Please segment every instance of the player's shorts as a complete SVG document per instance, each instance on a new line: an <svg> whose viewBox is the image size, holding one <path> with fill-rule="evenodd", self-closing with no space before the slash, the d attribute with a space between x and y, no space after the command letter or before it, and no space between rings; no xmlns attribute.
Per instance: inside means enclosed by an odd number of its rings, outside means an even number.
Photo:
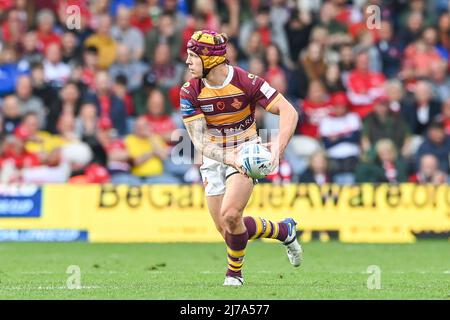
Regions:
<svg viewBox="0 0 450 320"><path fill-rule="evenodd" d="M239 173L237 169L231 166L204 156L203 157L203 164L201 165L200 170L205 190L206 196L210 196L221 195L225 193L225 187L227 178L234 174Z"/></svg>
<svg viewBox="0 0 450 320"><path fill-rule="evenodd" d="M226 186L226 182L227 178L234 174L239 173L237 169L231 166L204 156L203 157L203 163L200 168L200 171L202 178L206 196L210 196L221 195L225 193ZM261 139L259 137L253 140L245 143L261 143ZM252 179L254 184L258 183L258 180Z"/></svg>

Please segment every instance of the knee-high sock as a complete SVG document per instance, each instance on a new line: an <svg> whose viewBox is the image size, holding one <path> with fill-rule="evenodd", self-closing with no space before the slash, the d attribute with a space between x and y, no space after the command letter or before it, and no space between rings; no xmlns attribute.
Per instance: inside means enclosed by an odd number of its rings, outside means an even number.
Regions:
<svg viewBox="0 0 450 320"><path fill-rule="evenodd" d="M244 259L246 246L248 241L248 234L246 230L244 233L238 234L231 234L227 232L225 234L225 240L227 247L227 255L228 267L226 275L229 276L237 276L242 277L241 271L243 266Z"/></svg>
<svg viewBox="0 0 450 320"><path fill-rule="evenodd" d="M273 222L260 217L253 217L247 216L243 218L243 220L248 232L249 239L269 238L276 239L280 241L285 241L288 235L288 228L286 224L281 222Z"/></svg>

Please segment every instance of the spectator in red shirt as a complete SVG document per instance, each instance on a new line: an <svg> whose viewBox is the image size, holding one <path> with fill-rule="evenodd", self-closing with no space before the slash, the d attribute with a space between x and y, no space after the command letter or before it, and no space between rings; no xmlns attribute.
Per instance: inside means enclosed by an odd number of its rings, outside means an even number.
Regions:
<svg viewBox="0 0 450 320"><path fill-rule="evenodd" d="M369 70L369 57L367 51L362 51L356 55L356 68L349 74L347 86L348 86L348 97L351 103L351 111L357 113L362 119L373 110L373 104L376 99L384 94L384 90L383 86L385 82L385 76L381 73L376 73Z"/></svg>
<svg viewBox="0 0 450 320"><path fill-rule="evenodd" d="M20 43L22 35L26 32L27 27L26 24L26 20L22 19L18 10L13 9L8 13L6 21L2 24L0 32L1 36L3 42L14 48Z"/></svg>
<svg viewBox="0 0 450 320"><path fill-rule="evenodd" d="M55 43L61 46L61 39L59 35L53 31L54 26L55 22L55 18L53 12L47 9L42 9L44 10L39 11L36 18L37 20L37 25L38 49L42 52L46 52L47 48L51 43Z"/></svg>
<svg viewBox="0 0 450 320"><path fill-rule="evenodd" d="M302 119L300 122L300 134L309 136L313 138L318 138L318 127L320 123L325 117L329 115L331 107L330 100L326 91L323 84L318 80L316 80L311 82L309 86L307 98L301 103L300 107Z"/></svg>
<svg viewBox="0 0 450 320"><path fill-rule="evenodd" d="M432 67L433 62L438 62L441 60L441 56L436 48L437 34L436 30L433 28L428 28L424 30L421 38L407 47L404 53L404 64L408 65L414 69L416 78L422 78L431 76Z"/></svg>
<svg viewBox="0 0 450 320"><path fill-rule="evenodd" d="M97 138L105 151L107 156L107 167L108 171L111 176L111 182L115 184L120 184L124 183L131 184L138 184L140 183L139 179L130 173L131 166L130 165L130 157L125 144L123 140L118 137L111 123L106 117L98 121L97 126Z"/></svg>
<svg viewBox="0 0 450 320"><path fill-rule="evenodd" d="M266 48L265 55L266 73L264 77L270 84L272 79L272 78L276 77L280 75L285 78L287 76L285 68L282 59L281 53L277 45L272 43Z"/></svg>
<svg viewBox="0 0 450 320"><path fill-rule="evenodd" d="M13 161L15 168L19 169L39 166L40 162L39 158L36 154L26 151L24 144L24 140L19 137L15 135L11 135L6 138L2 147L0 162L0 168L3 163L9 160Z"/></svg>
<svg viewBox="0 0 450 320"><path fill-rule="evenodd" d="M95 75L99 68L99 55L97 47L93 46L89 46L84 48L83 57L83 63L81 80L83 84L93 90L95 89Z"/></svg>
<svg viewBox="0 0 450 320"><path fill-rule="evenodd" d="M171 136L173 132L176 128L174 121L171 116L165 114L165 99L163 93L158 89L154 89L149 95L147 101L147 112L145 117L149 124L149 129L152 134L160 135L167 144L171 144Z"/></svg>
<svg viewBox="0 0 450 320"><path fill-rule="evenodd" d="M148 4L146 0L136 0L134 11L131 17L131 25L139 29L143 34L147 34L152 28L153 27L153 23L151 18L149 14L149 9Z"/></svg>

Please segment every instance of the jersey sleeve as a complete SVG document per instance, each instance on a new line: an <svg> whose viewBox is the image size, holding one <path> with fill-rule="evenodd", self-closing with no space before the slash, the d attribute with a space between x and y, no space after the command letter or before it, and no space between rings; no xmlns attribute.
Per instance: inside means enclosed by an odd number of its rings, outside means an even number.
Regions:
<svg viewBox="0 0 450 320"><path fill-rule="evenodd" d="M268 112L272 106L282 97L282 94L280 93L274 88L266 81L262 78L252 74L248 73L245 81L250 89L250 95L251 101L261 106Z"/></svg>
<svg viewBox="0 0 450 320"><path fill-rule="evenodd" d="M195 99L195 94L192 86L190 82L186 82L182 87L180 91L180 110L184 123L189 122L199 118L204 117L204 115L200 107L196 98Z"/></svg>

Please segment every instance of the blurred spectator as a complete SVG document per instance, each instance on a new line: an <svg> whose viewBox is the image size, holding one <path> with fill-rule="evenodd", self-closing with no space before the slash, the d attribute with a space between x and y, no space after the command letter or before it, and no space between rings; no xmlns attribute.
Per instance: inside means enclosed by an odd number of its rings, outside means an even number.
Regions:
<svg viewBox="0 0 450 320"><path fill-rule="evenodd" d="M265 47L269 46L270 43L275 43L281 51L283 56L288 56L288 44L287 40L286 35L283 28L277 28L276 25L271 25L270 16L270 8L265 6L260 6L253 20L248 20L243 23L240 29L240 34L239 45L244 51L250 41L251 35L255 33L259 34L260 38L260 43Z"/></svg>
<svg viewBox="0 0 450 320"><path fill-rule="evenodd" d="M306 11L299 11L295 9L291 13L289 20L285 26L285 30L289 46L289 53L291 61L297 61L301 51L308 46L308 42L310 34L312 29L313 23L311 15Z"/></svg>
<svg viewBox="0 0 450 320"><path fill-rule="evenodd" d="M15 95L9 95L4 98L2 105L1 112L3 119L2 128L2 132L8 134L12 134L21 122L21 114L18 100Z"/></svg>
<svg viewBox="0 0 450 320"><path fill-rule="evenodd" d="M136 4L132 14L130 20L131 25L139 29L143 35L147 34L152 28L153 26L153 22L150 16L148 4L146 0L136 0Z"/></svg>
<svg viewBox="0 0 450 320"><path fill-rule="evenodd" d="M51 133L56 133L56 127L58 120L62 114L68 114L72 116L77 116L80 110L81 96L79 90L77 86L74 82L68 81L64 86L59 93L58 97L54 99L48 109L46 130Z"/></svg>
<svg viewBox="0 0 450 320"><path fill-rule="evenodd" d="M328 95L323 85L319 80L315 80L310 83L308 91L308 95L306 99L300 104L301 118L299 130L299 133L303 135L309 136L313 138L319 138L318 129L320 123L323 119L329 115L331 107L331 103Z"/></svg>
<svg viewBox="0 0 450 320"><path fill-rule="evenodd" d="M359 141L360 141L361 122L357 114L352 112L348 112L348 101L344 92L333 94L331 101L332 106L330 114L323 119L319 125L319 134L326 149L330 162L330 169L337 183L353 183L354 178L352 173L358 161L360 153Z"/></svg>
<svg viewBox="0 0 450 320"><path fill-rule="evenodd" d="M48 82L53 86L59 88L63 86L69 79L71 72L70 66L62 61L61 50L60 45L56 43L51 43L47 45L45 53L45 58L43 64L45 79Z"/></svg>
<svg viewBox="0 0 450 320"><path fill-rule="evenodd" d="M87 87L91 89L95 89L95 75L99 70L99 52L96 46L86 46L83 51L83 62L82 69L81 82Z"/></svg>
<svg viewBox="0 0 450 320"><path fill-rule="evenodd" d="M327 65L326 71L324 76L322 80L326 88L327 92L331 93L341 92L345 91L345 89L342 79L341 74L338 63L332 63Z"/></svg>
<svg viewBox="0 0 450 320"><path fill-rule="evenodd" d="M81 46L79 45L77 37L75 33L71 31L67 31L62 35L61 48L62 58L62 62L66 63L71 67L78 65L82 62Z"/></svg>
<svg viewBox="0 0 450 320"><path fill-rule="evenodd" d="M447 179L447 174L439 170L439 164L437 159L434 155L430 154L424 154L420 159L420 163L418 171L413 175L409 177L409 182L418 183L425 183L442 184L446 183Z"/></svg>
<svg viewBox="0 0 450 320"><path fill-rule="evenodd" d="M397 39L394 38L394 33L391 21L383 20L381 23L380 36L380 40L377 44L377 47L380 53L381 57L382 66L382 70L386 77L390 79L391 78L396 77L400 69L402 56L402 53L400 45Z"/></svg>
<svg viewBox="0 0 450 320"><path fill-rule="evenodd" d="M332 182L332 178L328 166L329 168L327 157L325 151L319 151L315 153L310 157L309 165L308 169L300 175L298 182L303 183L314 183L320 185Z"/></svg>
<svg viewBox="0 0 450 320"><path fill-rule="evenodd" d="M89 36L84 43L85 47L93 46L98 49L99 57L98 64L100 69L108 69L115 59L116 58L117 44L113 37L110 36L111 23L111 19L107 14L103 14L98 17L98 23L96 31L93 35Z"/></svg>
<svg viewBox="0 0 450 320"><path fill-rule="evenodd" d="M416 167L419 167L420 161L423 155L427 154L431 154L435 156L438 160L440 170L448 174L450 166L450 137L445 134L444 126L442 121L433 121L430 125L428 129L427 136L425 140L418 150L416 156Z"/></svg>
<svg viewBox="0 0 450 320"><path fill-rule="evenodd" d="M423 31L422 36L418 40L411 44L405 49L404 56L404 64L413 69L416 78L430 77L432 71L431 67L434 62L440 61L441 57L438 50L436 49L437 33L434 28L428 28Z"/></svg>
<svg viewBox="0 0 450 320"><path fill-rule="evenodd" d="M159 44L164 43L168 45L169 51L169 56L166 58L169 60L175 60L179 56L182 44L182 34L177 29L175 24L174 17L169 13L164 13L158 18L157 27L152 29L146 36L145 41L145 57L149 63L154 61L155 51L158 45Z"/></svg>
<svg viewBox="0 0 450 320"><path fill-rule="evenodd" d="M99 140L97 136L97 132L98 126L103 122L99 122L97 115L97 109L95 105L87 103L81 106L80 112L75 122L75 134L80 137L82 142L86 143L92 151L93 157L92 162L99 164L106 167L107 161L107 157L106 152L102 144ZM109 118L103 118L103 121L107 121L109 126L111 126L111 122L105 119Z"/></svg>
<svg viewBox="0 0 450 320"><path fill-rule="evenodd" d="M359 35L358 40L359 40L358 44L354 49L356 52L365 51L367 52L369 59L369 70L372 72L378 73L382 72L382 65L381 56L379 51L376 45L375 38L373 32L365 31Z"/></svg>
<svg viewBox="0 0 450 320"><path fill-rule="evenodd" d="M406 28L401 32L399 34L399 39L401 43L402 50L409 45L420 38L421 33L424 25L422 13L418 12L414 12L408 15Z"/></svg>
<svg viewBox="0 0 450 320"><path fill-rule="evenodd" d="M362 140L362 147L365 152L369 152L373 146L375 146L378 141L384 139L388 139L392 141L403 156L409 156L410 154L409 142L410 132L408 126L401 116L390 111L389 106L389 102L387 98L381 97L375 101L374 107L374 111L367 116L363 121Z"/></svg>
<svg viewBox="0 0 450 320"><path fill-rule="evenodd" d="M442 108L442 116L441 114L443 124L444 124L446 134L450 136L450 98L443 103Z"/></svg>
<svg viewBox="0 0 450 320"><path fill-rule="evenodd" d="M6 46L13 48L17 48L18 44L20 43L21 37L26 31L26 21L20 11L15 9L12 9L6 14L6 18L1 27L0 32L1 39L5 42Z"/></svg>
<svg viewBox="0 0 450 320"><path fill-rule="evenodd" d="M344 82L346 84L349 73L354 69L355 61L354 62L355 57L352 46L350 45L344 45L340 47L339 52L339 66L342 76Z"/></svg>
<svg viewBox="0 0 450 320"><path fill-rule="evenodd" d="M145 183L178 183L180 181L171 175L164 173L163 162L169 155L167 146L165 144L158 136L151 134L147 120L143 117L139 117L135 123L134 133L129 135L125 139L125 144L131 159L132 164L132 168L131 172Z"/></svg>
<svg viewBox="0 0 450 320"><path fill-rule="evenodd" d="M389 108L392 112L396 113L400 113L406 102L405 101L405 95L404 88L402 82L396 79L392 79L394 80L389 80L386 84L386 93L389 103Z"/></svg>
<svg viewBox="0 0 450 320"><path fill-rule="evenodd" d="M255 32L249 35L249 38L241 48L248 58L263 58L264 54L264 46L261 40L261 36L260 34Z"/></svg>
<svg viewBox="0 0 450 320"><path fill-rule="evenodd" d="M39 46L37 34L35 31L28 31L23 37L21 42L22 44L22 56L20 62L28 64L29 67L33 64L42 62L43 56L42 52L38 50L38 46Z"/></svg>
<svg viewBox="0 0 450 320"><path fill-rule="evenodd" d="M50 154L56 147L54 143L53 136L49 133L45 131L39 130L40 126L39 120L38 116L34 113L31 112L24 115L21 123L16 129L13 133L21 139L25 140L25 147L27 151L38 155L40 162L44 164L49 161Z"/></svg>
<svg viewBox="0 0 450 320"><path fill-rule="evenodd" d="M147 112L145 115L145 119L147 120L151 134L160 136L167 144L171 144L171 138L172 132L176 129L176 125L171 117L165 113L165 99L163 94L160 90L156 89L149 94L147 101Z"/></svg>
<svg viewBox="0 0 450 320"><path fill-rule="evenodd" d="M0 155L0 183L16 183L21 182L20 174L20 170L26 168L39 166L40 162L38 156L32 153L27 151L24 146L24 141L16 136L10 134L1 145Z"/></svg>
<svg viewBox="0 0 450 320"><path fill-rule="evenodd" d="M448 65L449 65L447 61L441 59L441 60L433 62L431 66L431 83L433 94L440 102L444 102L450 98L450 76L448 70Z"/></svg>
<svg viewBox="0 0 450 320"><path fill-rule="evenodd" d="M123 101L125 106L126 112L128 116L132 116L136 114L135 113L134 105L132 97L127 89L128 82L127 78L123 74L119 74L119 75L115 77L115 80L112 89L112 91L119 99Z"/></svg>
<svg viewBox="0 0 450 320"><path fill-rule="evenodd" d="M335 4L332 2L324 2L320 8L319 22L321 26L325 27L330 34L341 37L347 35L348 31L347 24L341 22L336 19L338 13Z"/></svg>
<svg viewBox="0 0 450 320"><path fill-rule="evenodd" d="M0 52L0 97L13 93L16 85L17 79L21 74L28 73L28 68L25 64L18 65L17 60L16 51L8 47L4 47Z"/></svg>
<svg viewBox="0 0 450 320"><path fill-rule="evenodd" d="M220 30L220 23L218 14L217 9L217 2L213 0L204 0L202 1L195 1L193 11L198 15L205 16L205 28L209 30ZM177 29L183 29L184 25L185 18L183 17L177 7L178 0L170 0L165 2L165 7L166 11L170 12L176 17L177 25ZM172 8L168 10L167 8L168 4L171 4Z"/></svg>
<svg viewBox="0 0 450 320"><path fill-rule="evenodd" d="M130 157L124 142L122 139L118 138L111 122L104 119L98 122L98 129L97 138L103 148L106 152L107 162L106 166L111 177L111 182L115 184L140 184L140 179L134 176L130 173L131 166L130 165Z"/></svg>
<svg viewBox="0 0 450 320"><path fill-rule="evenodd" d="M373 104L374 100L384 94L383 85L385 81L384 75L380 73L374 73L369 70L369 56L365 50L356 55L356 68L349 74L348 81L348 97L352 106L351 110L357 113L362 119L373 110Z"/></svg>
<svg viewBox="0 0 450 320"><path fill-rule="evenodd" d="M37 23L37 27L38 49L42 52L46 52L49 45L52 44L61 45L61 39L59 35L54 32L55 18L54 14L51 10L45 9L38 12L36 17Z"/></svg>
<svg viewBox="0 0 450 320"><path fill-rule="evenodd" d="M130 21L131 17L131 13L129 8L124 7L119 7L117 11L116 21L116 25L111 28L111 35L115 40L119 44L128 48L131 54L130 60L139 60L142 58L144 51L144 38L142 32L138 29L132 26Z"/></svg>
<svg viewBox="0 0 450 320"><path fill-rule="evenodd" d="M37 114L42 128L46 126L46 112L44 108L43 102L40 98L33 95L33 90L30 76L26 75L21 75L18 79L16 85L16 93L18 100L20 111L22 115L29 112L33 112Z"/></svg>
<svg viewBox="0 0 450 320"><path fill-rule="evenodd" d="M271 83L274 77L281 76L285 79L287 79L287 69L283 63L281 53L279 48L275 44L271 43L266 49L265 52L264 60L266 67L266 72L264 78L267 82Z"/></svg>
<svg viewBox="0 0 450 320"><path fill-rule="evenodd" d="M142 62L132 59L132 52L128 46L122 44L117 47L117 58L115 63L111 65L109 69L109 73L111 78L115 80L118 75L124 75L127 80L127 90L132 91L138 89L142 83L142 79L144 75L148 70L148 66Z"/></svg>
<svg viewBox="0 0 450 320"><path fill-rule="evenodd" d="M413 102L403 105L401 111L402 115L407 122L413 134L420 135L424 134L428 126L440 111L440 106L438 102L432 98L432 94L431 87L429 83L425 81L418 81L415 87Z"/></svg>
<svg viewBox="0 0 450 320"><path fill-rule="evenodd" d="M156 84L163 90L167 90L177 85L181 80L184 71L184 67L171 58L170 52L170 48L167 44L161 43L156 46L154 58L150 66L151 71L154 75L156 80Z"/></svg>
<svg viewBox="0 0 450 320"><path fill-rule="evenodd" d="M439 19L438 26L438 38L440 50L441 52L444 50L450 51L450 13L448 12L442 14Z"/></svg>
<svg viewBox="0 0 450 320"><path fill-rule="evenodd" d="M305 71L309 81L321 79L325 76L326 68L326 62L324 57L323 50L320 44L316 42L311 42L307 48L307 50L301 58L300 62L302 65Z"/></svg>
<svg viewBox="0 0 450 320"><path fill-rule="evenodd" d="M406 166L402 159L398 155L397 150L393 142L388 139L383 139L378 141L375 147L375 153L373 157L369 157L366 161L361 163L356 167L355 174L356 183L386 183L384 182L393 183L407 182L407 173Z"/></svg>
<svg viewBox="0 0 450 320"><path fill-rule="evenodd" d="M111 87L111 81L108 72L103 71L96 73L95 84L95 91L88 92L85 102L94 103L97 107L97 113L100 119L104 118L108 118L112 121L113 127L117 130L118 134L122 136L127 133L126 116L126 109L123 101L119 99L116 95L112 93Z"/></svg>

